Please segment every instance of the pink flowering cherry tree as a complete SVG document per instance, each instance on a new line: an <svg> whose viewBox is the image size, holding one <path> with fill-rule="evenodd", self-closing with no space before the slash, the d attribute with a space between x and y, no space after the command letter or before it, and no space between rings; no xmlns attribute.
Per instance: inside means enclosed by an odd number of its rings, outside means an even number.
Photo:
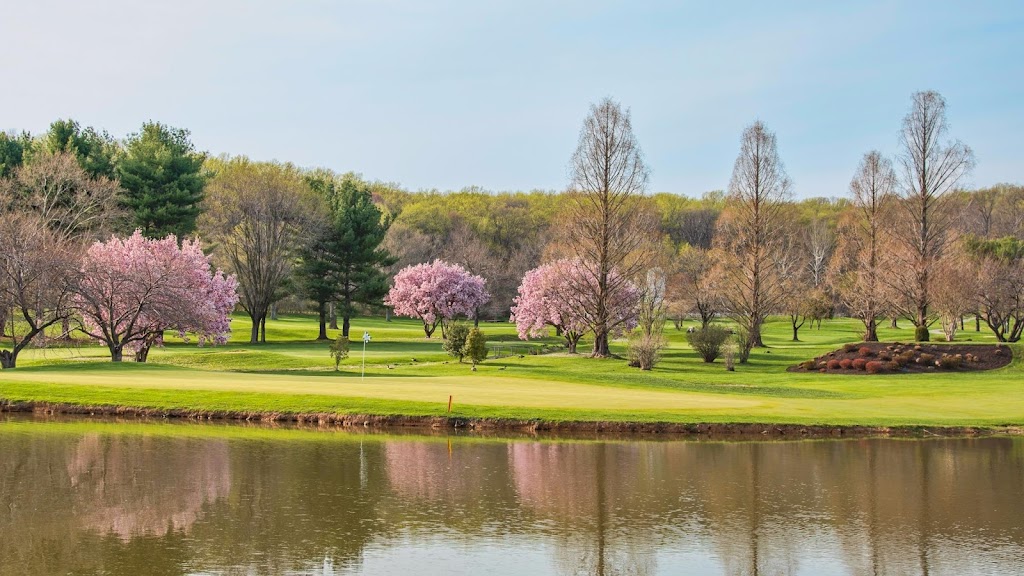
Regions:
<svg viewBox="0 0 1024 576"><path fill-rule="evenodd" d="M406 267L396 274L393 285L383 303L393 308L396 315L418 318L422 320L426 337L430 338L438 326L460 315L473 316L478 308L489 301L490 297L485 286L486 282L482 277L472 274L457 264L451 264L441 260Z"/></svg>
<svg viewBox="0 0 1024 576"><path fill-rule="evenodd" d="M161 344L164 332L171 329L187 340L187 334L196 334L200 345L225 343L230 333L230 314L238 300L236 279L212 268L209 258L204 254L198 241L184 240L180 246L173 234L161 240L146 239L138 230L127 239L113 237L105 242L97 242L90 247L83 261L81 277L74 298L74 307L81 317L80 331L107 345L113 362L121 362L124 350L134 352L136 361L145 362L151 346Z"/></svg>
<svg viewBox="0 0 1024 576"><path fill-rule="evenodd" d="M520 286L512 308L512 321L516 323L519 337L524 340L545 336L549 326L554 328L566 341L567 350L571 353L576 353L577 344L585 333L592 330L597 316L596 304L588 300L588 295L597 291L586 289L589 283L596 283L596 277L577 260L561 259L538 267L527 272ZM613 270L609 277L610 294L608 319L614 334L620 334L636 328L640 291L636 286Z"/></svg>

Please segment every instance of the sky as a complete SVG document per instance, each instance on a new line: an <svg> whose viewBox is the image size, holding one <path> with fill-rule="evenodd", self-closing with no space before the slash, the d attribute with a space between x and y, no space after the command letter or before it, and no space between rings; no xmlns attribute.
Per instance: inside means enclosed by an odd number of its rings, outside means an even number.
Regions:
<svg viewBox="0 0 1024 576"><path fill-rule="evenodd" d="M123 138L151 119L189 130L198 149L357 173L411 189L564 190L568 184L570 159L591 104L609 96L631 111L634 132L651 172L649 191L690 195L727 187L743 129L759 118L774 132L796 197L842 196L863 153L875 148L890 156L898 151L899 131L915 90L937 90L946 98L950 137L966 142L976 153L977 166L965 186L1024 182L1020 134L1024 132L1024 6L1019 1L687 2L575 0L456 1L366 0L178 0L174 2L5 0L0 15L5 55L0 61L0 130L42 132L56 118L71 118Z"/></svg>

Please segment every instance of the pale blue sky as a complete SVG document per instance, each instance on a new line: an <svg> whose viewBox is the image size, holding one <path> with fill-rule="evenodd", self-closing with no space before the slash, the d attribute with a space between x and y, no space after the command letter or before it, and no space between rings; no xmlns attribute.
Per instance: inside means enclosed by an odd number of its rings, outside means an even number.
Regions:
<svg viewBox="0 0 1024 576"><path fill-rule="evenodd" d="M894 154L900 125L914 91L933 88L947 97L951 134L974 148L979 163L968 185L1023 181L1021 141L1024 126L1024 6L1019 2L802 2L454 1L223 1L181 0L176 2L7 0L0 13L5 55L0 61L0 129L43 131L54 118L69 117L123 137L149 118L192 130L195 145L216 155L223 152L362 173L367 178L398 182L408 188L564 189L568 181L567 166L590 103L609 95L632 110L635 131L652 171L650 190L695 194L727 186L743 127L760 118L774 131L798 197L843 195L861 155L871 148Z"/></svg>

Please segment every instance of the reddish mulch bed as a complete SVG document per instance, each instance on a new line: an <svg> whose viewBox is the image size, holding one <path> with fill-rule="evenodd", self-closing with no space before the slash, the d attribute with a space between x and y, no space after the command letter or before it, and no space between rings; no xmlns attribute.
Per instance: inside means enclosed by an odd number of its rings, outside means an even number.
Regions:
<svg viewBox="0 0 1024 576"><path fill-rule="evenodd" d="M846 374L873 374L951 372L987 370L1003 367L1011 362L1012 350L1004 344L906 343L873 342L848 344L837 350L787 369L791 372L812 372Z"/></svg>

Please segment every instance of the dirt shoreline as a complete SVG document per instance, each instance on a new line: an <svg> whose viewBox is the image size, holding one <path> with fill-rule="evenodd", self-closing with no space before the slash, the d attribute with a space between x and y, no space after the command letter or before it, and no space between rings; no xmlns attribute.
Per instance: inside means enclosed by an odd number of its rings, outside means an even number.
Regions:
<svg viewBox="0 0 1024 576"><path fill-rule="evenodd" d="M746 439L755 438L840 438L895 437L915 438L1008 435L1024 435L1024 426L893 426L715 423L623 422L613 421L558 421L430 416L368 415L321 413L291 413L189 410L115 406L94 406L41 402L14 402L0 399L0 413L28 413L40 415L65 415L149 419L174 419L184 421L234 421L256 423L288 423L336 428L363 428L442 429L490 433L504 431L522 433L580 433L604 436L634 435L639 436L660 435Z"/></svg>

